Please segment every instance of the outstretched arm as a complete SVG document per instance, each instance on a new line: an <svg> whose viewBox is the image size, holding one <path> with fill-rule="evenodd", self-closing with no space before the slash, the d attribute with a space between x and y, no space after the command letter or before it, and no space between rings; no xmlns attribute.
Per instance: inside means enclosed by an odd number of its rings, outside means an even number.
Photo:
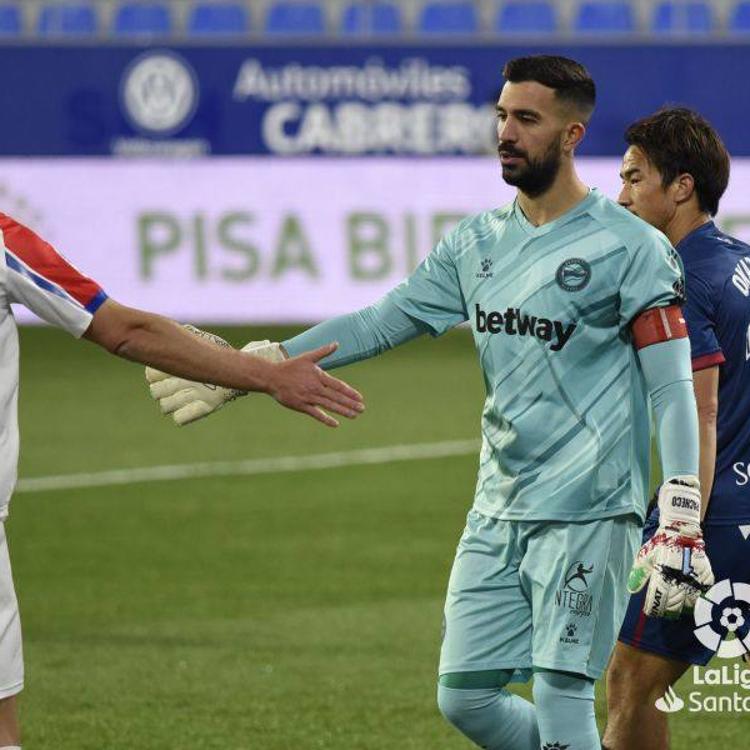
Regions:
<svg viewBox="0 0 750 750"><path fill-rule="evenodd" d="M281 344L268 342L250 342L243 350L275 363L277 368L284 368L312 356L316 362L322 358L321 367L329 369L373 356L430 330L401 311L388 296L376 304L357 312L327 321ZM180 378L171 378L159 370L147 368L146 373L153 397L158 400L163 413L172 415L177 424L184 425L208 415L246 392L229 388L216 389L203 383ZM330 402L318 401L318 406L323 406L345 416L355 416L361 409L358 392L346 393L331 393ZM329 378L336 384L344 384L319 370L321 377ZM337 344L332 347L326 342L337 340Z"/></svg>
<svg viewBox="0 0 750 750"><path fill-rule="evenodd" d="M455 262L455 241L460 232L460 225L455 231L443 238L411 275L376 303L357 312L327 321L282 344L283 348L291 355L306 351L326 341L339 341L338 352L322 361L322 367L329 369L372 357L425 333L438 336L468 318L465 302Z"/></svg>
<svg viewBox="0 0 750 750"><path fill-rule="evenodd" d="M331 369L372 357L430 331L427 325L410 317L397 306L389 294L373 305L356 312L326 321L289 340L282 342L282 348L290 356L295 356L319 347L325 342L336 341L340 345L336 351L321 361L321 368Z"/></svg>
<svg viewBox="0 0 750 750"><path fill-rule="evenodd" d="M377 303L360 311L325 322L283 343L251 342L244 349L253 348L253 353L278 362L290 355L309 356L301 352L317 351L316 347L331 341L338 342L338 350L323 359L322 367L329 369L371 357L425 333L439 335L467 318L466 308L453 257L453 238L445 237L412 274ZM185 424L208 415L236 396L234 391L211 392L203 385L185 381L165 382L163 373L147 370L152 396L159 400L163 413L172 413L177 424Z"/></svg>
<svg viewBox="0 0 750 750"><path fill-rule="evenodd" d="M125 306L108 299L95 313L90 325L82 336L99 345L111 353L129 360L144 363L180 377L232 388L267 392L272 378L273 364L256 357L249 358L230 347L219 347L211 338L194 335L186 328L164 317Z"/></svg>
<svg viewBox="0 0 750 750"><path fill-rule="evenodd" d="M182 377L199 379L212 385L202 387L212 393L223 392L233 397L249 389L268 393L285 406L308 414L330 426L337 426L337 421L320 410L321 406L346 416L353 416L362 409L361 397L354 389L323 372L315 363L336 349L330 345L288 362L275 362L237 352L216 337L192 335L175 323L163 317L121 305L111 300L96 282L85 276L61 256L53 247L27 228L4 214L0 214L0 230L5 250L0 256L0 271L8 301L22 304L52 325L60 326L77 337L84 336L116 355L158 367Z"/></svg>
<svg viewBox="0 0 750 750"><path fill-rule="evenodd" d="M327 343L301 357L279 362L237 351L217 337L210 335L195 335L169 319L122 305L108 299L97 310L83 336L115 355L146 364L185 379L224 387L219 391L212 386L202 386L214 395L221 392L238 395L247 391L256 391L269 394L285 407L307 414L329 426L335 427L339 422L322 411L320 406L352 419L363 410L362 397L355 389L323 372L315 362L336 350L336 346Z"/></svg>

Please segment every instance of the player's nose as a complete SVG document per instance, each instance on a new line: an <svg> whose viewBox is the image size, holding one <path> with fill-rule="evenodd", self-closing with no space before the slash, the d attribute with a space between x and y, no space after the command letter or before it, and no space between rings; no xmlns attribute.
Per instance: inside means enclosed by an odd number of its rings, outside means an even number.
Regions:
<svg viewBox="0 0 750 750"><path fill-rule="evenodd" d="M499 143L515 143L517 140L517 134L514 127L511 123L511 118L507 118L504 122L498 120L497 131L498 139Z"/></svg>

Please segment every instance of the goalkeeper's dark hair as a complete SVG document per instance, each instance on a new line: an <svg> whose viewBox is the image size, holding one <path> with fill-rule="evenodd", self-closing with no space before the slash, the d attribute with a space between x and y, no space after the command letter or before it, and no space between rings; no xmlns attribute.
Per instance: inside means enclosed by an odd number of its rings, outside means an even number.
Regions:
<svg viewBox="0 0 750 750"><path fill-rule="evenodd" d="M625 141L630 146L636 146L642 150L649 161L660 172L663 188L668 187L680 174L689 173L693 178L700 210L713 216L717 213L720 200L728 185L730 170L730 157L719 135L707 120L695 111L682 107L665 107L652 115L641 119L630 125L625 134Z"/></svg>
<svg viewBox="0 0 750 750"><path fill-rule="evenodd" d="M596 98L596 89L595 84L586 68L581 64L569 58L553 55L532 55L513 59L506 63L503 70L505 80L514 83L533 81L554 90L558 100L574 107L580 115L584 123L588 122L594 109Z"/></svg>

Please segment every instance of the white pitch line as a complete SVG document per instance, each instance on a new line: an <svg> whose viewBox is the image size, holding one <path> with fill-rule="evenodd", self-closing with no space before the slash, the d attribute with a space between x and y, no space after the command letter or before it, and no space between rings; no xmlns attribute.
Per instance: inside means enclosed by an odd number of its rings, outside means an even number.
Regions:
<svg viewBox="0 0 750 750"><path fill-rule="evenodd" d="M139 467L88 473L69 474L22 478L17 483L15 493L24 493L121 485L141 482L164 481L222 476L238 476L318 470L350 466L377 464L467 455L479 451L480 444L478 440L457 440L451 441L397 445L329 453L231 461Z"/></svg>

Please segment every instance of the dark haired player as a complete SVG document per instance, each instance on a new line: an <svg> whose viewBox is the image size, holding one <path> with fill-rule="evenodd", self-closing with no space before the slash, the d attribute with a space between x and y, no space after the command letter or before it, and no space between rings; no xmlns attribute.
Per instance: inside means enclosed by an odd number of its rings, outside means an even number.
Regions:
<svg viewBox="0 0 750 750"><path fill-rule="evenodd" d="M746 285L738 282L750 268L750 247L720 231L712 221L729 180L729 156L718 134L701 115L684 108L669 108L630 125L625 136L628 147L623 160L620 204L665 233L683 260L688 298L683 308L690 339L700 434L700 477L703 504L702 513L706 549L717 579L750 584L750 545L740 527L750 523L750 501L746 473L737 472L737 464L744 468L750 460L750 407L747 400L750 389L750 302ZM714 654L696 638L693 617L672 621L649 617L648 592L632 596L608 676L609 713L605 744L613 750L666 750L669 745L667 716L655 708L655 702L692 664L705 666ZM659 523L659 511L655 508L644 530L644 543L652 538ZM747 603L727 600L726 606L741 608L748 623ZM747 627L735 633L745 638Z"/></svg>
<svg viewBox="0 0 750 750"><path fill-rule="evenodd" d="M474 503L458 548L448 588L437 700L443 715L476 744L490 750L533 750L557 748L600 750L594 711L594 680L602 674L616 640L627 602L626 581L640 538L648 486L649 438L648 394L653 398L665 477L684 476L684 486L665 482L661 501L697 508L698 435L688 344L678 304L682 276L664 236L579 180L573 156L583 137L595 103L595 85L582 65L560 56L535 56L509 61L504 71L506 81L497 103L499 150L503 179L519 190L513 204L466 219L448 234L410 277L371 307L324 323L282 344L290 354L306 351L331 338L340 341L340 351L325 361L326 368L364 359L425 333L437 336L463 321L471 321L487 389L482 425L483 443ZM534 671L534 705L505 690L511 680L528 680ZM662 589L678 607L694 593L661 580ZM711 575L699 548L692 563L698 576ZM670 323L655 330L654 319Z"/></svg>

